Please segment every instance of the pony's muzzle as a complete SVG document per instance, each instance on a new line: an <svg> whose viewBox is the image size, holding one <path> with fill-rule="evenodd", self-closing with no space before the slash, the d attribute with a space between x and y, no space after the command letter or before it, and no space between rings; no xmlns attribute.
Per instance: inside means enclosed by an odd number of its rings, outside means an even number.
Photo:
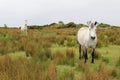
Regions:
<svg viewBox="0 0 120 80"><path fill-rule="evenodd" d="M91 35L91 39L94 40L96 38L92 36Z"/></svg>

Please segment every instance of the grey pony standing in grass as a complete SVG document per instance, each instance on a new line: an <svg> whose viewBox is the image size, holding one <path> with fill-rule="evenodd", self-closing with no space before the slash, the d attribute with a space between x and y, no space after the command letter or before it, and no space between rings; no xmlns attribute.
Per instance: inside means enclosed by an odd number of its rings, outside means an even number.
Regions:
<svg viewBox="0 0 120 80"><path fill-rule="evenodd" d="M22 35L27 35L27 20L25 20L25 22L23 26L21 26L21 31Z"/></svg>
<svg viewBox="0 0 120 80"><path fill-rule="evenodd" d="M90 46L92 49L92 55L91 53L92 57L92 61L90 62L94 63L94 52L96 47L97 41L96 28L98 24L98 22L91 23L93 22L90 21L88 22L87 23L89 27L84 27L80 28L77 35L79 47L79 59L83 58L82 57L82 51L83 47L85 50L83 50L83 53L85 60L84 62L86 63L88 58L87 51L87 50Z"/></svg>

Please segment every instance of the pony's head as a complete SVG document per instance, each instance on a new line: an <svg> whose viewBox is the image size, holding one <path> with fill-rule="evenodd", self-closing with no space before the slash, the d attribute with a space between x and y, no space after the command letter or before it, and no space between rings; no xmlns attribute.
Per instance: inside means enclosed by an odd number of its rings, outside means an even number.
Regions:
<svg viewBox="0 0 120 80"><path fill-rule="evenodd" d="M89 35L92 40L95 40L97 36L96 35L96 27L98 24L99 23L95 21L93 24L90 20L88 23L87 21L87 23L89 27Z"/></svg>

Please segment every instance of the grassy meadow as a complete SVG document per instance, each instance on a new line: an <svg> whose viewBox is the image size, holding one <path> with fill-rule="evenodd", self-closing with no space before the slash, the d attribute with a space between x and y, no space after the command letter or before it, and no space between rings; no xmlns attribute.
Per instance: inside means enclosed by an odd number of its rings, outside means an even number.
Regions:
<svg viewBox="0 0 120 80"><path fill-rule="evenodd" d="M78 54L79 56L78 49L77 36L77 32L79 28L63 28L43 27L45 28L35 29L28 29L28 33L27 36L21 35L21 33L20 29L5 28L1 28L0 31L0 80L120 80L120 28L116 28L100 29L97 30L98 40L97 49L96 47L95 56L95 62L93 65L91 62L91 49L89 49L88 59L88 63L84 64L84 59L80 60L79 59Z"/></svg>

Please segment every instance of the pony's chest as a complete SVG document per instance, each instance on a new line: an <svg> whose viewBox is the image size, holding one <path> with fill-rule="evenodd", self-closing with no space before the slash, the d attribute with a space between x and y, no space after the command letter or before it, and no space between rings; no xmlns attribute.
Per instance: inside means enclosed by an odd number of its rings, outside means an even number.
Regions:
<svg viewBox="0 0 120 80"><path fill-rule="evenodd" d="M96 40L89 40L87 44L89 44L87 45L91 47L96 45Z"/></svg>

